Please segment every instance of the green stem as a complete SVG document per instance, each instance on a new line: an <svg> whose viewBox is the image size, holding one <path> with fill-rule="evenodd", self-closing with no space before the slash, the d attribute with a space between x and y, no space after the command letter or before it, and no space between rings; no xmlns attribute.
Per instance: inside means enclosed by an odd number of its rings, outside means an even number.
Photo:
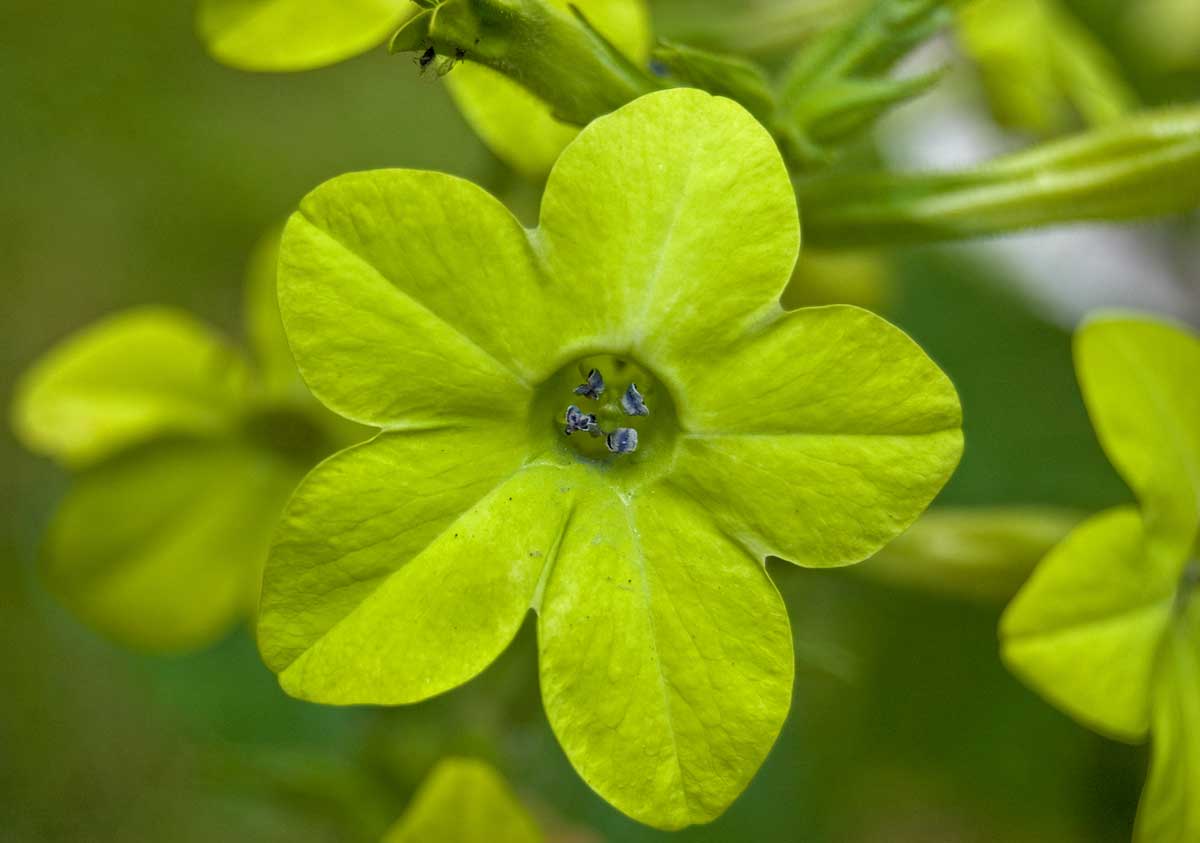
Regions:
<svg viewBox="0 0 1200 843"><path fill-rule="evenodd" d="M816 245L841 247L949 240L991 235L1051 224L1089 220L1120 220L1180 213L1200 206L1200 107L1144 113L1116 124L999 159L970 170L947 173L895 173L883 171L824 176L796 183L804 214L806 242Z"/></svg>

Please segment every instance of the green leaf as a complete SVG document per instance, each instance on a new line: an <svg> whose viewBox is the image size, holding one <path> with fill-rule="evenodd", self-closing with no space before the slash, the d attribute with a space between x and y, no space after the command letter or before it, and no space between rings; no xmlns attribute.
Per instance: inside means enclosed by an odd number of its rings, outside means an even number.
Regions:
<svg viewBox="0 0 1200 843"><path fill-rule="evenodd" d="M1175 621L1164 642L1155 678L1152 711L1153 750L1148 782L1139 808L1134 837L1135 843L1188 843L1200 838L1200 804L1195 797L1200 791L1200 603L1193 594L1185 609Z"/></svg>
<svg viewBox="0 0 1200 843"><path fill-rule="evenodd" d="M822 176L797 182L796 188L805 213L805 231L808 241L827 248L957 239L990 235L1069 221L1130 219L1178 213L1200 206L1200 108L1186 107L1146 112L1079 135L1006 156L966 171L943 173L867 171Z"/></svg>
<svg viewBox="0 0 1200 843"><path fill-rule="evenodd" d="M257 600L260 576L273 526L302 468L232 441L163 440L128 452L78 476L50 525L44 553L44 571L49 587L80 619L121 644L145 651L182 651L202 648L225 634L236 621L252 613Z"/></svg>
<svg viewBox="0 0 1200 843"><path fill-rule="evenodd" d="M136 442L167 433L213 434L230 430L246 406L247 369L239 353L207 327L184 313L159 308L146 308L111 316L75 334L47 353L25 374L17 388L14 403L14 428L27 447L73 466L88 465Z"/></svg>
<svg viewBox="0 0 1200 843"><path fill-rule="evenodd" d="M507 164L530 178L540 178L546 174L562 150L579 131L579 127L557 120L550 105L497 70L471 60L468 52L468 59L459 63L445 78L447 86L463 115L492 151ZM598 31L633 62L640 64L646 61L650 35L648 13L643 0L578 0L573 4ZM548 0L555 6L567 9L567 0Z"/></svg>
<svg viewBox="0 0 1200 843"><path fill-rule="evenodd" d="M1006 611L1001 624L1004 658L1009 667L1047 699L1091 728L1124 740L1143 740L1149 725L1150 690L1159 644L1170 623L1178 577L1175 565L1148 551L1141 516L1133 507L1120 507L1089 519L1048 555Z"/></svg>
<svg viewBox="0 0 1200 843"><path fill-rule="evenodd" d="M539 843L543 837L533 820L496 771L485 763L473 759L449 758L440 762L422 785L404 815L384 836L383 843L515 843Z"/></svg>
<svg viewBox="0 0 1200 843"><path fill-rule="evenodd" d="M910 525L928 505L955 469L962 452L961 411L956 391L944 373L905 334L869 312L845 305L791 311L707 365L695 368L687 377L687 431L682 438L673 481L705 504L723 527L761 555L777 555L802 565L822 567L860 562Z"/></svg>
<svg viewBox="0 0 1200 843"><path fill-rule="evenodd" d="M382 44L417 7L409 0L199 0L196 25L201 40L216 60L241 70L278 72L307 70L336 63Z"/></svg>
<svg viewBox="0 0 1200 843"><path fill-rule="evenodd" d="M665 486L646 491L627 505L609 488L580 493L562 538L541 607L538 627L542 695L552 729L584 779L604 798L629 815L660 828L673 829L713 820L746 786L777 736L790 704L793 669L791 639L785 607L759 560L714 528L704 510Z"/></svg>
<svg viewBox="0 0 1200 843"><path fill-rule="evenodd" d="M1077 332L1075 343L1076 368L1092 421L1108 457L1141 501L1151 540L1165 544L1164 552L1177 562L1176 575L1180 572L1200 526L1200 393L1195 376L1200 369L1200 340L1184 328L1134 315L1113 314L1092 319Z"/></svg>
<svg viewBox="0 0 1200 843"><path fill-rule="evenodd" d="M990 602L1010 600L1037 565L1082 519L1075 511L1044 507L956 507L931 510L875 556L854 570L901 586L921 588L927 592Z"/></svg>

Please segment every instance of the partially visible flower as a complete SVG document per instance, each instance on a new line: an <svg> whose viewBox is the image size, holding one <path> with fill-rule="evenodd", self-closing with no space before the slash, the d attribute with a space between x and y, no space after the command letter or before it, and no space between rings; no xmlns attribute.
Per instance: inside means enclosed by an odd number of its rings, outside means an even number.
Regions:
<svg viewBox="0 0 1200 843"><path fill-rule="evenodd" d="M465 758L446 758L439 762L422 784L403 815L384 835L382 843L541 843L544 838L533 818L517 798L497 771L482 761Z"/></svg>
<svg viewBox="0 0 1200 843"><path fill-rule="evenodd" d="M408 704L448 690L478 674L508 645L532 608L537 614L542 694L549 721L573 765L598 793L635 819L667 829L712 820L744 789L773 742L789 708L793 673L792 641L785 608L763 565L770 554L813 568L857 563L906 528L944 485L962 452L960 405L951 382L906 335L865 310L839 306L785 312L778 303L799 251L797 208L788 175L771 137L740 105L693 90L677 89L646 96L588 126L558 159L545 191L539 228L526 231L500 203L472 184L437 173L391 170L345 175L310 193L286 227L278 281L285 325L305 381L330 409L382 430L375 440L333 456L307 476L286 510L267 565L259 624L260 651L289 694L326 703Z"/></svg>
<svg viewBox="0 0 1200 843"><path fill-rule="evenodd" d="M408 0L201 0L197 16L197 32L216 60L243 70L281 72L308 70L333 64L381 45L421 8ZM428 57L422 57L422 69L445 74L446 85L466 119L488 147L509 166L530 177L543 177L567 143L577 134L580 128L558 120L545 102L505 76L471 60L471 56L438 56L430 49ZM626 57L641 65L648 60L651 41L649 15L644 0L545 0L552 7L564 11L573 6Z"/></svg>
<svg viewBox="0 0 1200 843"><path fill-rule="evenodd" d="M1047 699L1088 726L1116 738L1137 743L1153 735L1153 761L1137 824L1136 839L1145 843L1184 843L1200 839L1200 646L1200 388L1200 341L1185 329L1146 318L1112 315L1092 320L1076 334L1076 368L1094 426L1107 455L1139 500L1088 519L1044 559L1004 616L1001 628L1004 657L1011 668Z"/></svg>
<svg viewBox="0 0 1200 843"><path fill-rule="evenodd" d="M208 327L180 311L150 306L110 317L65 340L34 365L18 385L13 418L16 434L30 449L50 456L77 472L49 527L42 562L49 587L77 616L111 638L137 649L175 652L207 645L254 612L270 534L287 497L306 469L330 451L355 441L354 426L328 413L314 402L299 378L285 341L273 292L278 236L274 235L259 248L247 284L247 330L256 358L253 362Z"/></svg>

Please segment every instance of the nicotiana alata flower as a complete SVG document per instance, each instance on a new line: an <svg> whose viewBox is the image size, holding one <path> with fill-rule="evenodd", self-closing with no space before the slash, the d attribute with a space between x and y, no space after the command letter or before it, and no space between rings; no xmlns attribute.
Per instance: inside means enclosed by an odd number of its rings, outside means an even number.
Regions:
<svg viewBox="0 0 1200 843"><path fill-rule="evenodd" d="M764 567L770 554L810 567L845 565L866 558L916 519L952 473L962 450L960 406L950 381L905 334L865 310L833 306L785 313L777 301L798 256L798 213L787 173L770 135L738 105L692 89L651 94L590 125L564 152L548 179L538 228L525 230L499 202L472 184L438 173L392 170L351 174L332 180L307 196L285 230L279 277L281 309L297 361L313 393L338 413L382 429L373 441L338 454L314 470L296 492L282 520L266 570L259 624L260 651L289 694L326 703L410 703L446 691L478 674L508 645L532 608L537 614L541 688L548 719L572 764L597 792L631 817L666 829L712 820L743 790L771 746L789 709L793 675L792 639L784 606ZM570 406L592 417L604 437L566 431ZM634 383L644 415L622 406Z"/></svg>
<svg viewBox="0 0 1200 843"><path fill-rule="evenodd" d="M1110 509L1084 522L1045 558L1005 614L1001 627L1006 663L1051 702L1089 726L1124 741L1141 741L1152 735L1154 759L1139 811L1135 838L1143 843L1183 843L1200 839L1200 645L1200 388L1200 340L1181 327L1127 314L1109 314L1090 320L1076 335L1076 367L1091 418L1108 457L1136 496L1139 503Z"/></svg>

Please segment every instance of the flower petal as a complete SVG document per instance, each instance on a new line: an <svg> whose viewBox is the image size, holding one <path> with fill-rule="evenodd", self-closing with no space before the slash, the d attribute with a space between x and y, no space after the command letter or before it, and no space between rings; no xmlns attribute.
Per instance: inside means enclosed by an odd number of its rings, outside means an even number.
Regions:
<svg viewBox="0 0 1200 843"><path fill-rule="evenodd" d="M416 8L409 0L199 0L196 23L199 36L214 58L228 66L251 71L299 71L325 66L351 57L381 44Z"/></svg>
<svg viewBox="0 0 1200 843"><path fill-rule="evenodd" d="M1195 796L1200 790L1200 604L1193 598L1186 613L1173 625L1162 650L1155 678L1151 728L1153 746L1149 778L1139 807L1134 839L1138 843L1192 843L1200 838L1200 803Z"/></svg>
<svg viewBox="0 0 1200 843"><path fill-rule="evenodd" d="M544 196L538 237L550 273L571 280L579 305L591 315L592 333L614 352L627 350L669 379L679 365L718 352L750 326L778 309L778 298L789 279L799 249L799 226L794 194L784 165L769 133L737 103L693 89L674 89L647 95L590 124L563 152L550 175Z"/></svg>
<svg viewBox="0 0 1200 843"><path fill-rule="evenodd" d="M1163 542L1176 554L1181 570L1200 526L1200 390L1197 386L1197 373L1200 369L1200 340L1179 327L1145 318L1110 316L1093 320L1077 331L1075 347L1076 368L1093 423L1108 457L1141 501L1150 537Z"/></svg>
<svg viewBox="0 0 1200 843"><path fill-rule="evenodd" d="M569 509L570 497L560 492L559 468L520 466L523 449L497 435L448 430L436 432L387 434L328 459L305 479L287 507L267 564L259 622L259 648L289 694L318 702L396 704L418 701L453 687L481 672L509 644L530 607L539 578Z"/></svg>
<svg viewBox="0 0 1200 843"><path fill-rule="evenodd" d="M114 315L82 330L51 350L26 373L17 389L13 421L18 434L28 447L74 466L90 464L132 444L163 434L212 434L230 430L246 406L247 368L240 354L211 329L186 314L162 308L145 308Z"/></svg>
<svg viewBox="0 0 1200 843"><path fill-rule="evenodd" d="M1120 507L1090 518L1048 555L1006 611L1001 624L1004 658L1010 669L1057 706L1090 727L1125 740L1142 740L1148 727L1151 679L1159 646L1170 619L1178 580L1170 564L1154 564L1154 557L1148 553L1141 516L1133 507Z"/></svg>
<svg viewBox="0 0 1200 843"><path fill-rule="evenodd" d="M562 150L579 133L579 127L556 120L549 106L532 93L491 68L470 61L459 64L445 79L448 88L460 110L476 132L497 156L515 169L532 178L540 178L547 173ZM650 36L648 14L644 0L577 0L573 4L594 28L639 65L647 59ZM548 0L564 9L569 5L565 0Z"/></svg>
<svg viewBox="0 0 1200 843"><path fill-rule="evenodd" d="M774 742L790 705L794 661L786 609L761 564L715 530L705 514L667 489L643 490L628 506L610 489L598 485L580 493L563 538L538 612L542 697L551 724L569 759L584 779L605 799L638 821L670 830L719 816L748 783Z"/></svg>
<svg viewBox="0 0 1200 843"><path fill-rule="evenodd" d="M551 373L545 368L562 322L544 316L548 282L539 272L525 231L501 203L473 184L444 174L398 170L382 170L345 175L327 182L306 197L285 230L281 252L279 282L281 310L297 363L312 391L330 408L356 421L384 427L423 426L525 412L529 383Z"/></svg>
<svg viewBox="0 0 1200 843"><path fill-rule="evenodd" d="M845 305L788 312L720 357L696 361L683 384L679 409L683 429L671 481L709 509L725 530L759 555L777 555L804 566L835 566L862 561L909 526L922 513L955 469L962 451L961 410L953 384L908 336L873 314Z"/></svg>
<svg viewBox="0 0 1200 843"><path fill-rule="evenodd" d="M228 632L237 621L252 614L271 531L303 469L233 442L161 441L120 455L78 476L55 516L49 530L44 559L46 578L51 589L81 620L122 644L139 650L184 651L202 648Z"/></svg>

